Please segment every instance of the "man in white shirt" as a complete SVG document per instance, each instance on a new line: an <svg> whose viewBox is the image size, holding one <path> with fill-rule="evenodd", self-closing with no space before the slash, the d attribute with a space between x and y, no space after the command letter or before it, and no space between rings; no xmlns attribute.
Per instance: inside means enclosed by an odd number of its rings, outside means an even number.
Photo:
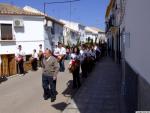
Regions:
<svg viewBox="0 0 150 113"><path fill-rule="evenodd" d="M32 64L31 62L32 66L32 70L35 71L37 70L37 67L38 55L36 51L36 49L33 50L32 59Z"/></svg>
<svg viewBox="0 0 150 113"><path fill-rule="evenodd" d="M44 56L42 48L42 44L40 44L39 47L38 58L39 62L39 66L41 69L42 65L42 61Z"/></svg>
<svg viewBox="0 0 150 113"><path fill-rule="evenodd" d="M60 49L58 58L60 67L59 71L62 72L66 71L65 70L64 60L66 55L66 50L63 46L62 43L58 42L58 45L59 49Z"/></svg>
<svg viewBox="0 0 150 113"><path fill-rule="evenodd" d="M54 52L53 53L55 57L58 57L60 52L60 47L59 49L58 45L55 45Z"/></svg>
<svg viewBox="0 0 150 113"><path fill-rule="evenodd" d="M23 66L24 62L25 54L22 49L22 47L20 44L18 47L18 50L15 55L16 56L17 68L17 74L24 75L25 71L24 73L24 67Z"/></svg>

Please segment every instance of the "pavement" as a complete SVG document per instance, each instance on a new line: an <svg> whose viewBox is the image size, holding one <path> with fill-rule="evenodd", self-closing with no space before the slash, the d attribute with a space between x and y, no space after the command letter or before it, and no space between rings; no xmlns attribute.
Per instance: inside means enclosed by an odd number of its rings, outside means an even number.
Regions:
<svg viewBox="0 0 150 113"><path fill-rule="evenodd" d="M42 83L42 79L41 75L42 71L40 68L37 72L30 71L26 74L23 76L12 76L4 79L3 82L0 82L0 113L60 113L64 110L68 103L69 98L74 94L74 90L71 90L70 85L72 78L71 73L69 73L67 69L66 70L65 72L61 72L58 74L57 85L57 89L58 93L56 101L52 103L51 104L50 99L48 100L44 100L42 96L43 94ZM68 61L66 61L66 68L67 68Z"/></svg>
<svg viewBox="0 0 150 113"><path fill-rule="evenodd" d="M43 100L42 94L43 94L41 75L41 69L35 72L31 71L24 76L13 76L6 79L2 82L0 84L0 113L63 113L117 113L121 113L120 110L120 98L121 74L120 67L112 61L109 57L105 57L99 61L93 71L88 77L87 79L83 80L82 81L82 86L77 90L72 90L71 86L72 80L72 75L66 70L65 72L61 72L58 74L57 85L57 89L58 93L56 101L53 103L50 102L50 100ZM67 69L68 60L67 60L65 64Z"/></svg>
<svg viewBox="0 0 150 113"><path fill-rule="evenodd" d="M82 85L82 86L73 97L70 101L69 104L63 112L64 113L121 113L120 93L121 87L120 89L121 83L121 74L120 67L112 61L112 59L108 57L106 57L101 60L101 61L97 63L95 68L88 78L85 81Z"/></svg>

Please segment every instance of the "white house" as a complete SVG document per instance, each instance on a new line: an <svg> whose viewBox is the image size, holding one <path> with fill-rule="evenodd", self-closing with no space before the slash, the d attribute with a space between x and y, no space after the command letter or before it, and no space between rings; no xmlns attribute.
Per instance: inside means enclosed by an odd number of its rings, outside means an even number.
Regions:
<svg viewBox="0 0 150 113"><path fill-rule="evenodd" d="M75 22L64 20L60 19L62 20L59 20L65 24L65 28L67 28L67 30L63 29L66 30L63 32L68 32L68 30L72 32L69 33L71 33L70 36L70 40L74 41L71 43L76 44L77 42L77 40L84 41L85 41L85 26Z"/></svg>
<svg viewBox="0 0 150 113"><path fill-rule="evenodd" d="M101 42L99 43L107 43L107 38L105 34L105 31L102 30L98 28L94 27L89 27L92 29L96 31L97 31L98 35L98 36L95 42L97 43Z"/></svg>
<svg viewBox="0 0 150 113"><path fill-rule="evenodd" d="M64 23L61 22L53 17L49 16L38 10L29 6L25 6L23 9L27 11L33 12L35 13L39 13L43 15L45 15L44 25L45 31L45 36L44 34L45 40L45 48L49 46L50 45L51 45L51 49L53 50L56 43L57 45L58 41L60 42L64 42L64 37L63 30L64 32L63 26L64 28Z"/></svg>
<svg viewBox="0 0 150 113"><path fill-rule="evenodd" d="M44 45L44 26L43 22L44 20L44 16L40 14L36 13L29 12L17 7L7 4L0 4L0 47L0 52L1 66L0 64L1 70L1 75L11 75L16 73L15 58L15 54L17 50L18 45L22 45L22 47L26 55L30 55L32 53L33 49L38 49L39 45L40 44Z"/></svg>
<svg viewBox="0 0 150 113"><path fill-rule="evenodd" d="M93 40L94 44L96 41L96 43L100 42L103 43L107 42L107 39L105 35L105 32L95 27L90 27L86 26L85 29L85 33L86 41L89 39Z"/></svg>
<svg viewBox="0 0 150 113"><path fill-rule="evenodd" d="M122 78L122 94L124 97L124 103L126 108L127 108L126 112L128 113L132 113L136 111L149 111L150 109L150 57L150 53L149 44L150 40L149 35L150 31L149 27L150 25L149 23L150 15L148 12L150 9L149 5L150 1L148 0L143 0L145 1L139 0L110 0L106 13L106 29L107 35L109 39L110 45L114 51L117 51L117 49L121 52L121 56Z"/></svg>
<svg viewBox="0 0 150 113"><path fill-rule="evenodd" d="M62 34L63 30L63 24L56 20L50 17L44 15L38 12L30 11L26 9L18 8L18 7L7 4L0 4L0 74L3 75L12 75L16 73L16 71L15 64L16 66L15 58L15 54L17 50L18 45L22 45L23 51L24 51L26 55L26 61L32 53L34 48L35 49L38 51L40 43L41 44L43 45L43 51L45 48L49 48L52 49L53 37L58 39L59 35L53 35L58 32L60 33L58 34ZM59 28L58 26L60 25L61 27ZM59 31L55 30L58 29L59 29Z"/></svg>
<svg viewBox="0 0 150 113"><path fill-rule="evenodd" d="M69 28L69 27L65 25L64 28L64 44L67 45L72 46L70 45L77 44L77 39L79 39L80 35L79 31L73 30L75 29Z"/></svg>
<svg viewBox="0 0 150 113"><path fill-rule="evenodd" d="M121 46L122 42L120 41L122 40L120 36L120 24L121 20L119 15L120 15L119 11L120 7L119 5L121 4L117 3L121 0L110 0L110 4L109 4L107 9L106 12L105 20L106 22L106 34L108 41L108 46L109 54L114 58L115 62L120 63L121 61L121 51L122 53L121 48L122 50ZM115 4L120 4L116 6Z"/></svg>
<svg viewBox="0 0 150 113"><path fill-rule="evenodd" d="M120 28L121 37L124 39L123 46L124 44L124 53L125 65L126 69L124 69L125 71L125 75L127 78L131 78L130 82L128 79L126 81L129 86L127 86L129 92L129 96L136 98L136 104L133 103L133 107L135 105L136 110L143 111L145 111L150 110L150 62L150 43L149 45L150 40L149 36L150 32L150 27L149 29L150 23L149 24L150 17L150 13L148 13L150 9L149 5L150 1L148 0L127 0L123 1L120 1L121 7L124 10L123 13L124 14ZM135 89L133 93L131 90L131 88Z"/></svg>

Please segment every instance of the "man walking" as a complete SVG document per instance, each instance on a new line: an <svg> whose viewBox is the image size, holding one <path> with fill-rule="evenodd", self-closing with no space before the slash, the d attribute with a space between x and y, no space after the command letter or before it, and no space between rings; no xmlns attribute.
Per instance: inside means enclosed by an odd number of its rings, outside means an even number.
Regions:
<svg viewBox="0 0 150 113"><path fill-rule="evenodd" d="M44 95L43 96L45 100L46 100L51 97L51 102L54 102L56 99L56 83L57 75L59 71L59 66L57 60L53 55L52 57L52 53L51 51L47 49L46 51L45 49L45 58L43 60L43 67L42 80L42 84L44 92Z"/></svg>

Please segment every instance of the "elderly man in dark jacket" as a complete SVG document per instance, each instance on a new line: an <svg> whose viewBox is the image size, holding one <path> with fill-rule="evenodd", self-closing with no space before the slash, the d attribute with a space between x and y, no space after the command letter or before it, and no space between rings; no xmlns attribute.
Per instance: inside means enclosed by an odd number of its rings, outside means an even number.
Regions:
<svg viewBox="0 0 150 113"><path fill-rule="evenodd" d="M45 49L45 58L43 60L43 67L42 80L42 84L44 92L44 95L43 96L46 101L49 97L51 97L51 102L54 102L56 99L56 83L57 75L59 71L59 65L56 58L53 56L52 57L52 53L51 51L47 49L46 51Z"/></svg>

